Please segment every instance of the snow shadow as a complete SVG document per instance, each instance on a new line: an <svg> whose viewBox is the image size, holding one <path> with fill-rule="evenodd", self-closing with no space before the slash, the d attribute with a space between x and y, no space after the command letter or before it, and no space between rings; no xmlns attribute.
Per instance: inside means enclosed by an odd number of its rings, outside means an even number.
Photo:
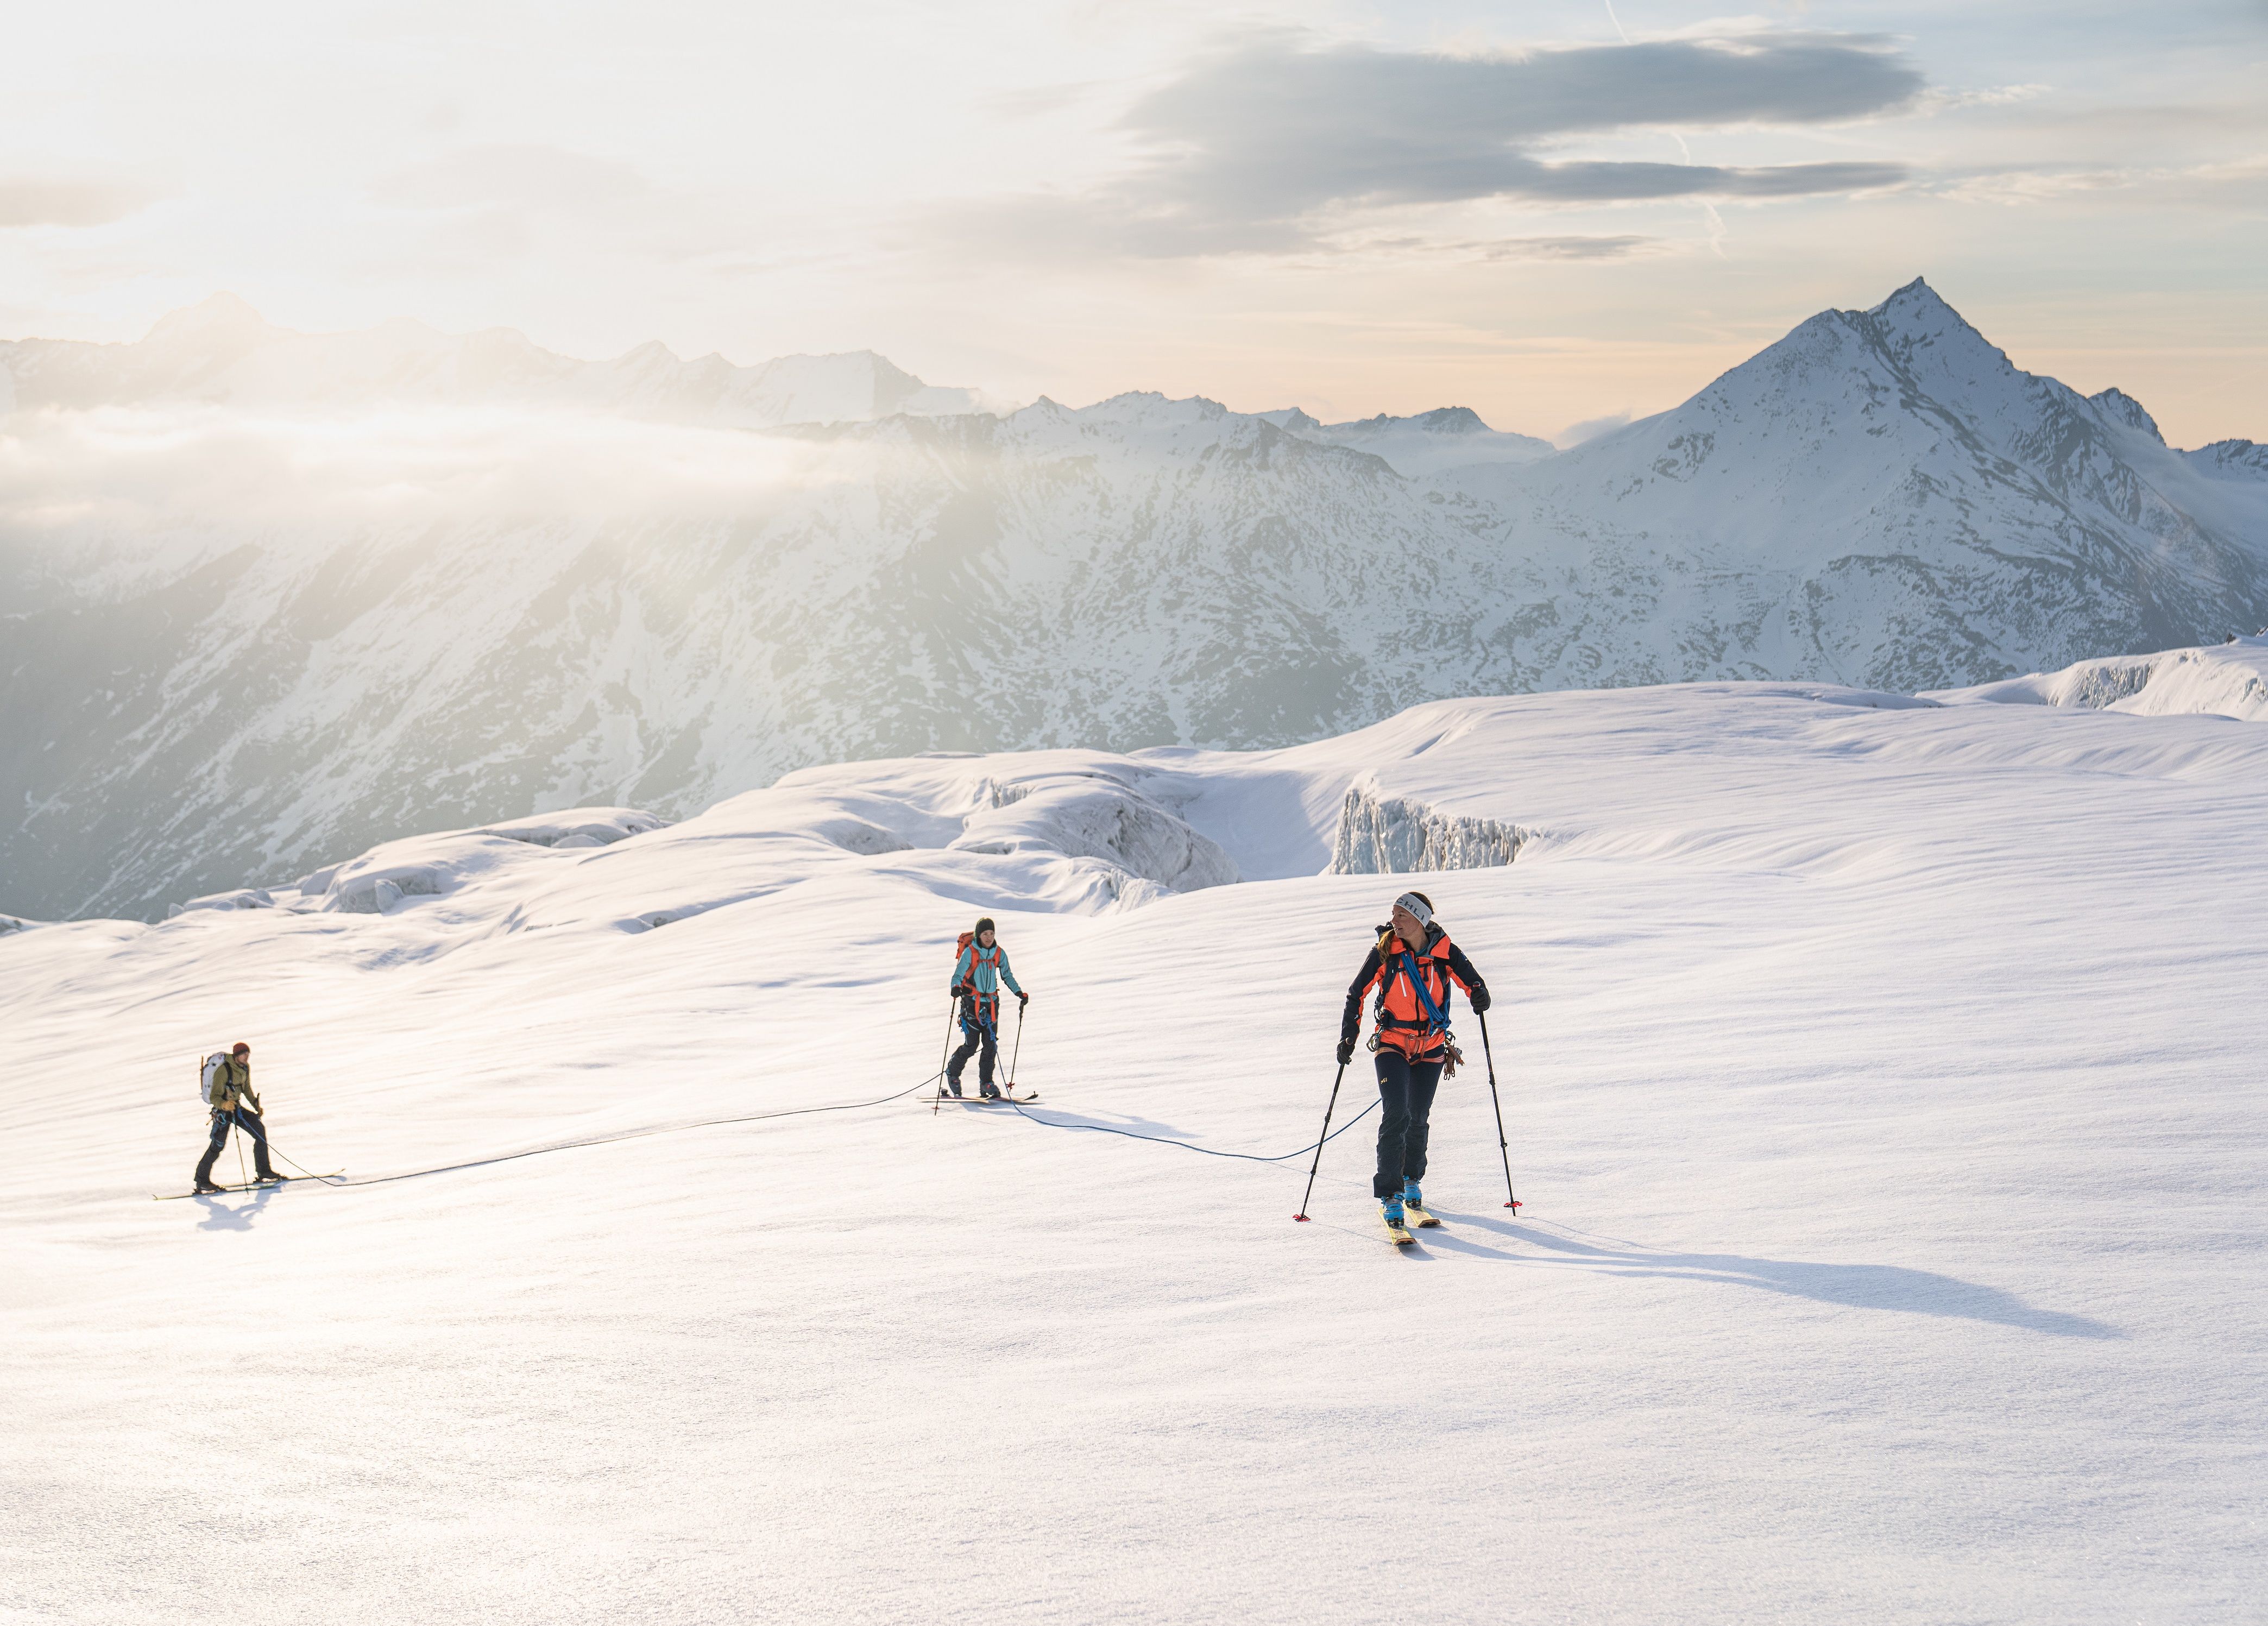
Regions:
<svg viewBox="0 0 2268 1626"><path fill-rule="evenodd" d="M198 1226L199 1230L249 1232L261 1211L274 1195L276 1187L263 1187L250 1195L252 1200L232 1206L211 1196L202 1196L195 1199L205 1213Z"/></svg>
<svg viewBox="0 0 2268 1626"><path fill-rule="evenodd" d="M1619 1276L1649 1276L1746 1286L1833 1305L1970 1320L2066 1337L2108 1340L2125 1338L2122 1329L2088 1317L2036 1308L2008 1291L1928 1271L1893 1266L1779 1261L1737 1255L1656 1252L1624 1243L1602 1247L1526 1223L1509 1223L1480 1215L1458 1215L1460 1223L1529 1244L1557 1256L1539 1262L1566 1264Z"/></svg>

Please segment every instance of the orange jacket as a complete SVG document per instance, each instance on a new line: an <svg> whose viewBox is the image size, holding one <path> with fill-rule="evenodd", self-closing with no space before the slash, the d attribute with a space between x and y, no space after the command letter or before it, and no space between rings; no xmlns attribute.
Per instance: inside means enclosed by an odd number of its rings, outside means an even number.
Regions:
<svg viewBox="0 0 2268 1626"><path fill-rule="evenodd" d="M1351 1040L1359 1034L1362 1001L1374 988L1377 991L1375 1008L1378 1041L1413 1060L1431 1060L1443 1054L1447 1029L1431 1023L1412 977L1421 977L1434 1005L1447 1020L1451 983L1469 992L1484 985L1477 973L1438 923L1427 926L1425 946L1413 954L1390 926L1384 928L1350 988L1343 1016L1342 1036Z"/></svg>

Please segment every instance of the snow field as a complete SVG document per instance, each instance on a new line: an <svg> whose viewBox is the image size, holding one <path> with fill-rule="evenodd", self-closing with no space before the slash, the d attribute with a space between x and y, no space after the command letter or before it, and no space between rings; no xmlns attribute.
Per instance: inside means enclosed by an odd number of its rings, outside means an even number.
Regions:
<svg viewBox="0 0 2268 1626"><path fill-rule="evenodd" d="M2147 716L2213 714L2249 721L2268 721L2268 633L2252 637L2233 636L2222 644L2081 661L2054 673L2037 673L1964 689L1940 692L1935 697L1949 701L2088 707Z"/></svg>
<svg viewBox="0 0 2268 1626"><path fill-rule="evenodd" d="M22 1155L0 1202L11 1241L0 1478L11 1493L0 1620L136 1622L188 1608L257 1622L376 1611L428 1620L2242 1621L2262 1592L2263 1189L2267 738L2225 719L1916 702L1785 684L1626 691L1430 705L1349 738L1274 754L945 759L827 769L601 850L499 848L459 885L372 915L271 908L39 928L0 939L0 1016L42 1086L10 1093L0 1122ZM887 1094L936 1067L953 932L992 912L1033 999L1021 1063L1046 1117L1282 1153L1314 1137L1344 986L1402 877L1318 875L1357 777L1416 805L1543 830L1511 867L1415 877L1497 992L1490 1021L1523 1215L1506 1213L1476 1022L1459 1021L1473 1066L1442 1089L1427 1192L1449 1223L1399 1254L1376 1231L1366 1121L1327 1149L1308 1226L1292 1224L1307 1159L1263 1166L1026 1122L1002 1110L896 1106L641 1138L388 1184L170 1203L202 1144L193 1057L246 1036L278 1145L309 1166L367 1177L614 1131ZM949 849L982 783L1113 770L1226 850L1244 883L1109 897L1095 857ZM812 834L854 811L917 846L862 854ZM465 836L395 844L446 877ZM1375 1098L1358 1066L1337 1119ZM652 912L719 902L645 931Z"/></svg>

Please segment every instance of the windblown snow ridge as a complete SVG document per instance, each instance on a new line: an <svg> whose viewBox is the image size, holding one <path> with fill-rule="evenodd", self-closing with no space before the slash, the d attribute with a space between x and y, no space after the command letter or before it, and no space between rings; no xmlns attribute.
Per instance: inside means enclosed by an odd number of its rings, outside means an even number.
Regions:
<svg viewBox="0 0 2268 1626"><path fill-rule="evenodd" d="M1940 691L1929 697L1948 702L2034 704L2110 710L2145 716L2205 714L2268 722L2268 632L2250 637L2232 637L2223 644L2080 661L2054 673L2036 673L1967 688Z"/></svg>
<svg viewBox="0 0 2268 1626"><path fill-rule="evenodd" d="M1336 874L1403 873L1497 867L1513 864L1522 846L1541 833L1526 827L1492 819L1444 813L1419 801L1382 795L1374 783L1360 780L1348 789L1342 808L1328 872Z"/></svg>

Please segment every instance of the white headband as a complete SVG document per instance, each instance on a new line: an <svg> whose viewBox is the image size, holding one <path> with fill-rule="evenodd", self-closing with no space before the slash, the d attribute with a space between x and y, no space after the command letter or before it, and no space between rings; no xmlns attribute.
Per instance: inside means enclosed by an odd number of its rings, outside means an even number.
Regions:
<svg viewBox="0 0 2268 1626"><path fill-rule="evenodd" d="M1414 916L1421 926L1427 926L1432 923L1432 913L1428 905L1414 893L1405 893L1395 901L1394 908L1407 911Z"/></svg>

